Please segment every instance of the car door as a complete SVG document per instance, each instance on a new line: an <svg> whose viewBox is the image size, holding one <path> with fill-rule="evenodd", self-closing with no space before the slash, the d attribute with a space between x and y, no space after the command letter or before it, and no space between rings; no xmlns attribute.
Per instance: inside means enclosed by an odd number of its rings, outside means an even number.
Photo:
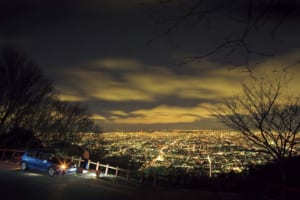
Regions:
<svg viewBox="0 0 300 200"><path fill-rule="evenodd" d="M38 170L43 171L47 171L48 169L49 164L48 161L48 154L44 152L38 152L37 165Z"/></svg>
<svg viewBox="0 0 300 200"><path fill-rule="evenodd" d="M30 151L28 154L27 161L28 167L32 169L38 169L38 153L40 152L34 151Z"/></svg>

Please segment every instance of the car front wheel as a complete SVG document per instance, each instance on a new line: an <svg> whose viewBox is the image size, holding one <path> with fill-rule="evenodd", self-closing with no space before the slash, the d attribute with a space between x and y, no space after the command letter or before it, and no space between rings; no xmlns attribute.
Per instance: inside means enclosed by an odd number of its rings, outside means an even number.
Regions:
<svg viewBox="0 0 300 200"><path fill-rule="evenodd" d="M52 167L51 166L48 170L48 175L52 177L55 175L55 169Z"/></svg>
<svg viewBox="0 0 300 200"><path fill-rule="evenodd" d="M26 171L28 168L27 163L25 162L21 162L20 167L22 171Z"/></svg>

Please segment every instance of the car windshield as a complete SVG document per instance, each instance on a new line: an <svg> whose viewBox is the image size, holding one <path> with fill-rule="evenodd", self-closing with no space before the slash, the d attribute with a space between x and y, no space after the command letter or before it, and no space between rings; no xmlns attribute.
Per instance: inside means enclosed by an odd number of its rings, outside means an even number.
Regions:
<svg viewBox="0 0 300 200"><path fill-rule="evenodd" d="M64 160L62 156L52 153L48 153L47 155L47 159L50 161L57 163L58 163Z"/></svg>

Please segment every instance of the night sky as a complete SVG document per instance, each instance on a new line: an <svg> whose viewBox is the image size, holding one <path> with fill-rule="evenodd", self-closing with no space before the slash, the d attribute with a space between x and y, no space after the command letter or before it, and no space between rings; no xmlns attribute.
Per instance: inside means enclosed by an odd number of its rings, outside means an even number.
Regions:
<svg viewBox="0 0 300 200"><path fill-rule="evenodd" d="M274 1L279 3L272 6L272 12L258 19L247 33L247 44L252 53L246 53L242 46L227 46L214 54L205 57L199 61L182 64L187 57L202 55L215 49L226 40L232 40L240 35L245 29L244 17L248 7L244 4L250 1L243 1L218 12L213 12L203 18L187 17L182 20L186 9L201 1L187 0L180 6L174 4L163 6L155 6L156 0L9 0L0 0L0 47L11 45L15 46L35 61L43 70L47 78L54 81L55 87L60 93L59 99L87 104L94 120L106 131L117 130L140 130L220 128L220 124L216 123L210 115L210 110L224 98L231 96L240 90L239 84L248 74L245 70L245 65L260 72L280 69L292 65L300 60L300 4L296 0ZM293 77L289 90L290 93L299 93L300 64L287 69ZM206 5L207 7L222 3L239 1L219 0ZM254 4L253 16L259 12L255 9L258 4ZM254 0L253 2L267 3L267 0ZM179 22L174 27L174 18Z"/></svg>

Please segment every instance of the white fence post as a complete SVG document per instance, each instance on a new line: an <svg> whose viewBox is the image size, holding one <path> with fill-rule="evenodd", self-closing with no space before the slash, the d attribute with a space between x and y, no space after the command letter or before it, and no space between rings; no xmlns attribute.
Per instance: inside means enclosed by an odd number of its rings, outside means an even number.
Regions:
<svg viewBox="0 0 300 200"><path fill-rule="evenodd" d="M100 170L99 169L99 160L96 164L96 171Z"/></svg>
<svg viewBox="0 0 300 200"><path fill-rule="evenodd" d="M119 176L118 175L118 169L119 171L118 165L116 168L115 177Z"/></svg>
<svg viewBox="0 0 300 200"><path fill-rule="evenodd" d="M106 163L105 176L109 175L108 174L108 169L109 165L107 164Z"/></svg>
<svg viewBox="0 0 300 200"><path fill-rule="evenodd" d="M98 178L100 174L99 167L99 163L100 165L99 160L96 164L96 173L95 171L96 175L97 179Z"/></svg>
<svg viewBox="0 0 300 200"><path fill-rule="evenodd" d="M89 159L87 165L86 169L89 170L90 165L90 161Z"/></svg>
<svg viewBox="0 0 300 200"><path fill-rule="evenodd" d="M81 165L81 156L78 161L78 167L82 166Z"/></svg>

